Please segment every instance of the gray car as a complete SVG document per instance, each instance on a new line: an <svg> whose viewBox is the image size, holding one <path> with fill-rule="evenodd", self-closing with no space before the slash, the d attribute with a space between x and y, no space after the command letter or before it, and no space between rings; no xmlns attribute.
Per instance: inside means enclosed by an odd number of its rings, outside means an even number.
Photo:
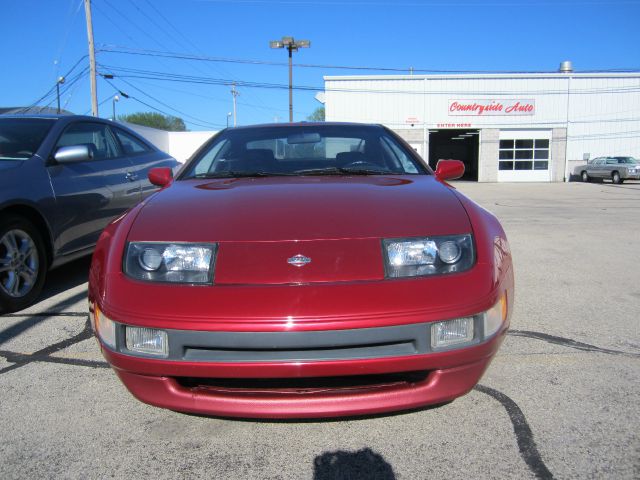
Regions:
<svg viewBox="0 0 640 480"><path fill-rule="evenodd" d="M630 179L636 180L640 179L640 162L632 157L624 156L614 156L610 157L600 157L592 159L586 164L578 166L574 168L574 175L580 177L583 182L588 182L592 179L610 179L613 183L618 184Z"/></svg>
<svg viewBox="0 0 640 480"><path fill-rule="evenodd" d="M68 115L64 116L0 116L0 313L15 311L34 303L41 290L48 270L92 252L100 233L107 224L157 189L147 179L148 169L155 167L177 168L178 162L121 124L92 117Z"/></svg>

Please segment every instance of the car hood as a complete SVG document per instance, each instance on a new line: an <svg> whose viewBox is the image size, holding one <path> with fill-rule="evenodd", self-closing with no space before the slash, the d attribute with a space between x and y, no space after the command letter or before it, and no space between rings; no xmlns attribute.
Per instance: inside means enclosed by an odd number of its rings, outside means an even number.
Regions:
<svg viewBox="0 0 640 480"><path fill-rule="evenodd" d="M268 241L359 238L379 238L466 233L470 233L470 225L465 210L452 192L432 176L418 176L306 177L281 177L177 181L151 198L136 219L129 236L131 240L231 241Z"/></svg>
<svg viewBox="0 0 640 480"><path fill-rule="evenodd" d="M219 242L215 276L217 283L273 283L366 280L384 278L381 239L471 233L471 226L466 212L451 190L431 176L413 176L307 177L282 177L194 180L177 181L151 198L140 212L129 233L129 241L164 241ZM311 259L311 263L299 269L286 261L296 255L302 255Z"/></svg>

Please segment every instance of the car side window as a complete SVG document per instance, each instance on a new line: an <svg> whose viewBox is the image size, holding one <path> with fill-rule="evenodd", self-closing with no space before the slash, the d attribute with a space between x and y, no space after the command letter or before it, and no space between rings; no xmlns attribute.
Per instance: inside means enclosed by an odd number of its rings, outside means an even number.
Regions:
<svg viewBox="0 0 640 480"><path fill-rule="evenodd" d="M230 150L230 142L227 140L220 142L213 148L205 154L205 155L197 165L193 173L196 175L210 173L215 161L219 158L223 158L226 153Z"/></svg>
<svg viewBox="0 0 640 480"><path fill-rule="evenodd" d="M617 159L613 158L609 158L606 160L606 164L611 165L613 165L618 164L618 163Z"/></svg>
<svg viewBox="0 0 640 480"><path fill-rule="evenodd" d="M130 134L118 128L112 128L122 147L123 153L126 155L134 155L144 153L152 151L148 146Z"/></svg>
<svg viewBox="0 0 640 480"><path fill-rule="evenodd" d="M419 173L416 167L414 164L400 148L387 138L381 137L380 139L383 153L394 166L401 165L401 170L407 173Z"/></svg>
<svg viewBox="0 0 640 480"><path fill-rule="evenodd" d="M67 127L59 139L55 149L66 146L86 145L93 154L94 160L103 160L118 157L120 153L116 142L106 125L98 123L80 122L76 122Z"/></svg>

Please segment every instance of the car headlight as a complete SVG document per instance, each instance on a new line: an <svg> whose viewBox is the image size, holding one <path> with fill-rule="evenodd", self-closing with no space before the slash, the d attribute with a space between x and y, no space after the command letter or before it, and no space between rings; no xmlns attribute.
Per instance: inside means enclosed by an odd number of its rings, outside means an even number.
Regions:
<svg viewBox="0 0 640 480"><path fill-rule="evenodd" d="M193 284L211 284L213 279L214 262L217 245L213 244L142 242L130 242L127 248L124 261L124 271L127 276L137 280L156 282L184 283Z"/></svg>
<svg viewBox="0 0 640 480"><path fill-rule="evenodd" d="M474 251L472 238L469 234L450 236L440 236L406 239L387 239L383 241L386 275L392 278L433 275L460 272L471 268L474 262Z"/></svg>

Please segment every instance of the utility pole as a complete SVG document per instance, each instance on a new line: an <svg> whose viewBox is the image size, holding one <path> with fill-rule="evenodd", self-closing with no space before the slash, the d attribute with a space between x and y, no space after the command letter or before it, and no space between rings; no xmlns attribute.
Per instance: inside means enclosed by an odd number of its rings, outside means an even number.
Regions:
<svg viewBox="0 0 640 480"><path fill-rule="evenodd" d="M231 92L233 99L233 126L235 127L237 126L237 122L236 97L240 94L236 89L236 84L234 83L233 82Z"/></svg>
<svg viewBox="0 0 640 480"><path fill-rule="evenodd" d="M90 68L90 78L91 92L92 116L97 117L98 115L97 86L96 81L96 68L95 55L91 8L91 0L84 0L87 29Z"/></svg>
<svg viewBox="0 0 640 480"><path fill-rule="evenodd" d="M59 115L61 110L60 105L60 95L59 86L65 82L65 78L64 76L60 76L57 80L56 84L57 102L57 112Z"/></svg>
<svg viewBox="0 0 640 480"><path fill-rule="evenodd" d="M289 122L293 123L293 106L292 83L292 53L297 51L301 48L310 48L310 41L306 40L295 41L292 37L282 37L281 40L270 41L270 48L286 48L288 52L289 80Z"/></svg>

